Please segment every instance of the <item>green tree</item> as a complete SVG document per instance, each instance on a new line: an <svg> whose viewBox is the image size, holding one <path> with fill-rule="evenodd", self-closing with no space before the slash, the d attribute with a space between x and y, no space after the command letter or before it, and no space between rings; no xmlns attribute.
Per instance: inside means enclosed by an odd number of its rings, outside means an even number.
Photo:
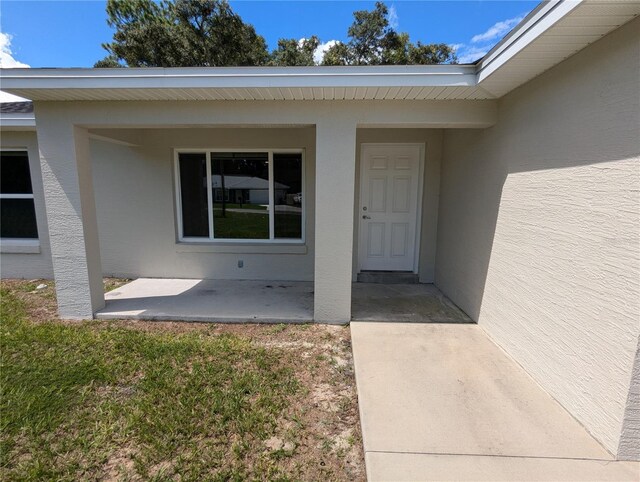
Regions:
<svg viewBox="0 0 640 482"><path fill-rule="evenodd" d="M318 37L313 36L308 39L303 39L299 40L293 39L282 39L278 40L278 48L272 52L269 64L275 66L308 66L315 65L314 54L320 43Z"/></svg>
<svg viewBox="0 0 640 482"><path fill-rule="evenodd" d="M118 60L115 56L109 55L101 60L97 61L94 65L94 67L99 68L120 68L125 67Z"/></svg>
<svg viewBox="0 0 640 482"><path fill-rule="evenodd" d="M314 54L321 41L315 36L301 40L281 38L278 42L278 47L269 55L264 38L257 34L253 26L244 23L225 0L107 0L107 22L115 31L112 42L102 45L109 54L94 67L130 67L255 66L265 65L282 66L315 66ZM338 42L325 52L322 65L388 65L456 63L454 50L446 44L412 44L407 33L398 33L389 25L389 10L383 2L377 2L374 9L354 12L354 21L348 30L349 42Z"/></svg>
<svg viewBox="0 0 640 482"><path fill-rule="evenodd" d="M324 57L321 65L330 66L334 66L347 65L351 64L351 56L349 48L347 44L341 42L337 42L325 51Z"/></svg>
<svg viewBox="0 0 640 482"><path fill-rule="evenodd" d="M374 9L370 11L364 10L354 12L354 21L348 30L349 41L345 43L337 43L327 50L322 65L391 65L453 63L457 61L454 50L446 44L423 44L419 41L415 44L411 43L408 34L396 32L389 24L389 12L387 6L381 2L377 2Z"/></svg>
<svg viewBox="0 0 640 482"><path fill-rule="evenodd" d="M156 66L167 67L264 65L269 59L265 39L257 34L253 26L244 23L238 14L234 13L226 0L167 0L157 3L152 0L108 0L107 6L108 24L116 30L111 43L103 44L108 53L107 57L97 63L95 67L112 66L123 64L133 67Z"/></svg>
<svg viewBox="0 0 640 482"><path fill-rule="evenodd" d="M453 63L457 63L457 58L453 49L448 45L443 43L437 44L423 44L419 41L415 44L409 44L407 53L408 55L408 64L430 64Z"/></svg>

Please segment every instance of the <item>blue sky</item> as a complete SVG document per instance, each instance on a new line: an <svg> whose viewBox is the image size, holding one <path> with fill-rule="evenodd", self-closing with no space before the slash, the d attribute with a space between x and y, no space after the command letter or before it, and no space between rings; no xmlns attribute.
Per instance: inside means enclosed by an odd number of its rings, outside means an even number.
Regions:
<svg viewBox="0 0 640 482"><path fill-rule="evenodd" d="M3 0L0 4L0 65L11 67L13 61L33 67L90 67L105 55L100 43L110 41L113 32L106 24L105 1L56 1ZM523 16L536 6L537 1L492 1L480 0L458 1L388 1L387 5L391 8L395 29L409 33L412 41L441 42L457 45L461 62L469 62L477 59L492 46ZM346 30L351 23L353 10L373 8L374 2L354 1L265 1L231 1L232 7L245 21L254 25L259 33L265 37L271 49L275 46L279 37L302 38L316 34L325 42L346 39Z"/></svg>

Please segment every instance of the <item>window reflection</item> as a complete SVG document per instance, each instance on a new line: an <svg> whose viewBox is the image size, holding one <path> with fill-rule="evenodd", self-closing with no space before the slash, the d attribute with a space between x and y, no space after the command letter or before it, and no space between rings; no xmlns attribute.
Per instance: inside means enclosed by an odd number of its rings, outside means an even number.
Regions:
<svg viewBox="0 0 640 482"><path fill-rule="evenodd" d="M181 190L180 194L181 200L183 231L183 236L188 237L209 237L208 206L207 194L206 157L206 153L179 153L179 160L180 184Z"/></svg>
<svg viewBox="0 0 640 482"><path fill-rule="evenodd" d="M274 207L274 238L302 239L302 204L303 200L302 187L302 157L300 153L274 153Z"/></svg>
<svg viewBox="0 0 640 482"><path fill-rule="evenodd" d="M269 239L269 185L268 152L255 152L253 153L212 153L211 157L212 167L212 199L214 219L214 239Z"/></svg>

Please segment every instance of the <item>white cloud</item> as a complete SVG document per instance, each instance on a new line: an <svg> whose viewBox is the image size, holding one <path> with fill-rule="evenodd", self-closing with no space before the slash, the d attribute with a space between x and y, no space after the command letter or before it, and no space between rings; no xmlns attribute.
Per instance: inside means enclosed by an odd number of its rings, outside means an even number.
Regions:
<svg viewBox="0 0 640 482"><path fill-rule="evenodd" d="M11 49L11 35L1 32L0 33L0 68L27 68L30 66L14 59ZM0 91L0 102L17 102L26 100L26 99L4 92Z"/></svg>
<svg viewBox="0 0 640 482"><path fill-rule="evenodd" d="M508 32L524 18L524 15L520 15L520 16L509 19L502 21L496 23L486 31L484 33L478 34L472 37L471 41L472 43L485 42L500 38L504 36Z"/></svg>
<svg viewBox="0 0 640 482"><path fill-rule="evenodd" d="M334 45L335 45L339 42L336 40L331 40L324 43L319 44L319 45L314 52L314 60L317 64L321 64L323 60L326 51Z"/></svg>
<svg viewBox="0 0 640 482"><path fill-rule="evenodd" d="M30 66L18 61L13 58L13 54L11 48L11 35L4 33L0 32L0 68L27 68Z"/></svg>
<svg viewBox="0 0 640 482"><path fill-rule="evenodd" d="M504 20L496 23L486 31L482 33L473 36L469 43L461 43L449 45L457 52L458 62L462 64L472 63L483 57L495 44L499 40L505 35L523 19L525 15L523 14L516 17Z"/></svg>
<svg viewBox="0 0 640 482"><path fill-rule="evenodd" d="M465 64L472 63L481 58L491 49L492 45L478 46L472 46L464 44L457 44L450 46L455 49L458 59L459 64Z"/></svg>
<svg viewBox="0 0 640 482"><path fill-rule="evenodd" d="M399 28L399 19L395 5L391 5L389 9L389 26L395 30Z"/></svg>

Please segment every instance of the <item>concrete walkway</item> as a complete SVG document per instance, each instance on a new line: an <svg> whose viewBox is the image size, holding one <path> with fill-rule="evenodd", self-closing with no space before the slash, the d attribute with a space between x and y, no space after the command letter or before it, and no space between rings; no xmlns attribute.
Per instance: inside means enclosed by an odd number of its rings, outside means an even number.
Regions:
<svg viewBox="0 0 640 482"><path fill-rule="evenodd" d="M351 330L367 472L369 481L468 480L621 480L640 481L640 463L614 462L611 455L587 433L585 429L491 341L477 325L353 322Z"/></svg>

